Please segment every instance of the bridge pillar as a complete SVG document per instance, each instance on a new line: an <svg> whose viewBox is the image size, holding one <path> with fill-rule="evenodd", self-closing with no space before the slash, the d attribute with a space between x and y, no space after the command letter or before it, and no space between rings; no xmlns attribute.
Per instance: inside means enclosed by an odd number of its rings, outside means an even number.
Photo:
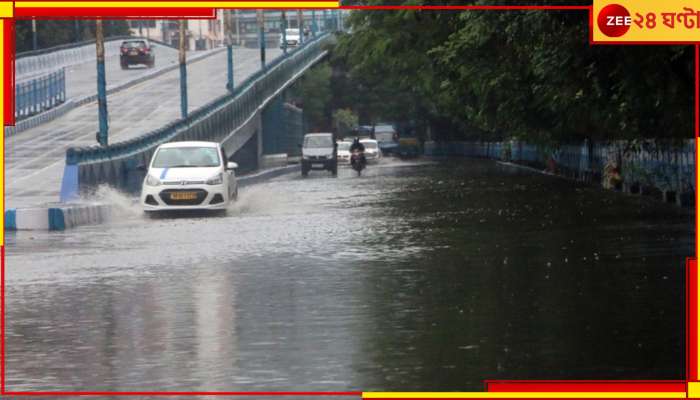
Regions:
<svg viewBox="0 0 700 400"><path fill-rule="evenodd" d="M264 108L262 114L262 153L266 155L279 154L285 154L290 157L294 157L300 154L299 144L302 143L304 133L303 122L303 115L302 110L286 102L284 93L282 93Z"/></svg>

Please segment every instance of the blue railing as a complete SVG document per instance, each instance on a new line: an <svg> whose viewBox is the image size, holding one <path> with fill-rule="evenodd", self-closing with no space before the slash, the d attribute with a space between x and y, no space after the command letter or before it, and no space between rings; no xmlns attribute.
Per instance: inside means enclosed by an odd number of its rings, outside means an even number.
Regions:
<svg viewBox="0 0 700 400"><path fill-rule="evenodd" d="M628 190L642 191L652 189L662 192L672 192L679 196L689 196L695 192L695 140L688 140L679 145L662 140L650 139L634 143L622 142L569 144L561 145L555 148L547 148L515 140L503 142L427 142L425 146L425 154L436 156L462 156L494 159L532 166L541 169L553 169L556 174L583 181L604 183L607 168L619 171L621 184Z"/></svg>
<svg viewBox="0 0 700 400"><path fill-rule="evenodd" d="M15 116L16 120L21 120L44 111L52 108L64 102L66 98L65 81L65 69L62 68L54 72L15 84Z"/></svg>

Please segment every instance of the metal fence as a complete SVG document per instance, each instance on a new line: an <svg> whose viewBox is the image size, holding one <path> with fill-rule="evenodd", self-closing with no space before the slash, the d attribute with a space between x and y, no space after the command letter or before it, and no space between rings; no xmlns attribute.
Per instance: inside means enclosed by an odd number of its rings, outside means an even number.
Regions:
<svg viewBox="0 0 700 400"><path fill-rule="evenodd" d="M128 190L132 187L129 176L138 164L146 164L156 147L160 144L176 140L197 140L222 142L238 127L243 125L268 101L315 62L326 54L324 46L332 40L332 35L326 34L277 59L245 80L231 93L220 97L189 114L187 118L175 121L161 128L145 134L138 138L102 147L97 145L79 148L69 148L66 153L66 170L62 192L62 199L69 197L76 190L104 183ZM68 172L71 166L79 167L76 171Z"/></svg>
<svg viewBox="0 0 700 400"><path fill-rule="evenodd" d="M52 108L62 103L66 100L65 80L65 69L62 68L57 71L22 82L16 83L15 88L15 119L18 121Z"/></svg>
<svg viewBox="0 0 700 400"><path fill-rule="evenodd" d="M696 155L695 141L690 139L680 143L672 143L662 140L618 141L620 142L568 144L550 148L519 141L495 142L452 142L446 143L426 142L425 151L426 155L443 156L462 156L492 159L517 163L543 169L555 174L582 181L599 183L604 186L634 193L656 194L664 200L686 205L694 202L695 191ZM605 182L611 175L615 175L611 183Z"/></svg>

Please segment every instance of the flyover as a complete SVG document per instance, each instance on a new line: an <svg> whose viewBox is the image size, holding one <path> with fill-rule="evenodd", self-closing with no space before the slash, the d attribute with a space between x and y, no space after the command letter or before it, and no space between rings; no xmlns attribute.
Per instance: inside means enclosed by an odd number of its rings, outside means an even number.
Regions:
<svg viewBox="0 0 700 400"><path fill-rule="evenodd" d="M97 107L95 101L76 108L49 123L6 137L6 208L34 206L59 200L59 191L65 163L66 150L70 147L88 146L94 142L97 129ZM140 83L108 97L110 128L110 141L114 143L136 138L147 132L160 128L179 118L179 73L174 70ZM195 62L188 61L189 101L189 111L193 112L220 96L226 95L226 52L216 51L210 55ZM94 92L94 63L85 63L67 67L68 92L77 97ZM234 53L234 82L242 82L260 69L259 53L257 49L235 48ZM136 77L148 70L137 69L121 71L114 56L107 59L109 84L116 84ZM176 52L165 46L158 46L157 64L170 64L176 57ZM273 59L281 55L280 49L268 49L268 58Z"/></svg>
<svg viewBox="0 0 700 400"><path fill-rule="evenodd" d="M299 113L286 113L281 100L283 92L312 66L325 57L328 51L326 47L335 39L332 34L324 33L309 41L285 55L276 59L246 79L233 90L198 108L186 117L174 121L163 127L121 142L103 147L94 145L86 148L69 148L66 154L66 164L61 186L61 201L75 200L100 185L107 184L123 191L138 192L145 172L137 167L147 164L153 152L159 144L177 140L203 140L220 142L231 157L246 169L255 169L263 152L264 140L279 140L278 136L301 135L303 127ZM178 109L171 104L168 109ZM266 129L266 124L274 129Z"/></svg>

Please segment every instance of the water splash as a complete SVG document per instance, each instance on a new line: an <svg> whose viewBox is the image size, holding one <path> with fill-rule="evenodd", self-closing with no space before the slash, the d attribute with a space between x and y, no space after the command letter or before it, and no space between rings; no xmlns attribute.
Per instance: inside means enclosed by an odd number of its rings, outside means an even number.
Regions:
<svg viewBox="0 0 700 400"><path fill-rule="evenodd" d="M144 218L143 210L138 201L138 197L107 185L100 185L92 194L84 198L83 201L105 204L112 206L112 217L114 220L127 219Z"/></svg>

